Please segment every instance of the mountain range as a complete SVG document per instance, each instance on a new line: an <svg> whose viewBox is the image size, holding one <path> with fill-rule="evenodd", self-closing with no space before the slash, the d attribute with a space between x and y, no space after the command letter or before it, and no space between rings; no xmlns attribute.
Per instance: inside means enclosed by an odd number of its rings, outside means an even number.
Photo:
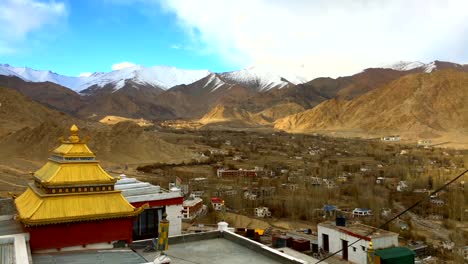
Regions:
<svg viewBox="0 0 468 264"><path fill-rule="evenodd" d="M430 63L412 62L402 62L366 69L353 75L336 78L321 77L311 80L299 75L283 75L262 67L253 67L238 71L217 73L206 70L186 70L165 66L144 67L136 66L106 73L95 73L88 76L74 77L60 75L52 72L13 67L7 64L0 65L0 87L9 87L48 107L84 120L98 120L108 115L155 120L184 119L195 119L205 126L216 124L243 126L265 126L293 132L307 132L321 130L340 130L384 131L395 132L412 130L429 135L438 135L450 130L465 131L468 126L463 116L468 116L461 100L468 97L467 82L468 66L449 62L435 61ZM453 109L449 107L451 103L458 106Z"/></svg>

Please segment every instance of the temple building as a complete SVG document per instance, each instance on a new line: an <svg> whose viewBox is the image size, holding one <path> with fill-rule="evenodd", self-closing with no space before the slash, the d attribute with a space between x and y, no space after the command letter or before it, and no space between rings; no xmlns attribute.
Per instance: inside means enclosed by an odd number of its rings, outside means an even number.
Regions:
<svg viewBox="0 0 468 264"><path fill-rule="evenodd" d="M92 151L86 145L87 139L83 140L79 138L77 126L73 125L70 130L71 134L67 140L62 139L59 147L55 149L45 165L33 174L34 183L30 184L26 191L14 200L18 213L17 218L22 224L25 230L30 233L30 246L33 251L48 249L62 250L91 247L110 247L116 242L132 243L132 229L135 218L144 210L143 206L137 209L125 199L120 190L113 189L117 180L103 170Z"/></svg>

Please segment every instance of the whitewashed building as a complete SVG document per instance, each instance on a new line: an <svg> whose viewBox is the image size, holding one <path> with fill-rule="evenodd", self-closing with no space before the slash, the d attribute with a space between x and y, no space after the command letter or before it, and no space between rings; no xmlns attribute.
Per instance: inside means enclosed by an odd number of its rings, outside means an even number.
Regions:
<svg viewBox="0 0 468 264"><path fill-rule="evenodd" d="M127 201L137 208L145 204L150 205L143 213L136 218L133 228L133 239L136 240L140 239L153 238L158 231L159 223L164 213L168 214L166 219L170 221L169 236L180 235L182 226L182 209L183 197L181 194L180 189L175 189L171 191L164 189L157 185L153 185L149 183L140 181L134 178L128 178L124 175L121 175L121 179L116 182L115 187L116 190L121 190L123 195Z"/></svg>
<svg viewBox="0 0 468 264"><path fill-rule="evenodd" d="M203 200L199 197L192 196L188 199L183 201L182 219L184 220L188 220L190 221L194 219L199 215L206 209L204 207Z"/></svg>
<svg viewBox="0 0 468 264"><path fill-rule="evenodd" d="M390 136L386 136L381 138L381 141L388 142L399 142L401 139L402 138L398 135L392 135Z"/></svg>
<svg viewBox="0 0 468 264"><path fill-rule="evenodd" d="M367 263L367 251L369 246L369 242L372 241L374 249L380 249L398 246L398 234L388 231L361 224L346 224L345 221L341 222L341 226L333 222L328 221L318 224L318 243L320 248L327 252L334 252L339 250L343 250L336 254L344 260L354 263ZM361 238L361 240L350 247L350 245ZM372 235L367 235L372 232L373 231Z"/></svg>

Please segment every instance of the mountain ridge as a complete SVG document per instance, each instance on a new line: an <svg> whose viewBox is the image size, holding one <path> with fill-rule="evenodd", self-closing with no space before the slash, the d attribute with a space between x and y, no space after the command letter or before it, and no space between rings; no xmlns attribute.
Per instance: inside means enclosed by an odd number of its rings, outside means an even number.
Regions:
<svg viewBox="0 0 468 264"><path fill-rule="evenodd" d="M443 70L430 73L417 73L404 76L382 87L350 100L335 98L325 101L311 109L275 121L275 128L291 132L310 132L322 130L351 130L356 129L370 132L407 133L413 133L417 135L428 134L442 134L453 131L468 133L468 72L454 70Z"/></svg>

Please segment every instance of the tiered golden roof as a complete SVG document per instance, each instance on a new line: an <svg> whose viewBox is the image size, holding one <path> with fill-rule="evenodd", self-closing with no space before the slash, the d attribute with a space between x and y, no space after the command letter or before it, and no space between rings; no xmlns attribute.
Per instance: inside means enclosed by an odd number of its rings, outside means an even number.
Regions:
<svg viewBox="0 0 468 264"><path fill-rule="evenodd" d="M62 144L52 152L48 162L40 169L34 173L35 183L30 185L26 191L15 200L19 220L28 225L36 225L60 223L135 216L142 212L143 208L135 208L125 200L120 191L114 190L115 179L104 171L92 152L87 146L85 141L80 140L77 127L73 125L70 130L71 136L66 140L62 140Z"/></svg>

